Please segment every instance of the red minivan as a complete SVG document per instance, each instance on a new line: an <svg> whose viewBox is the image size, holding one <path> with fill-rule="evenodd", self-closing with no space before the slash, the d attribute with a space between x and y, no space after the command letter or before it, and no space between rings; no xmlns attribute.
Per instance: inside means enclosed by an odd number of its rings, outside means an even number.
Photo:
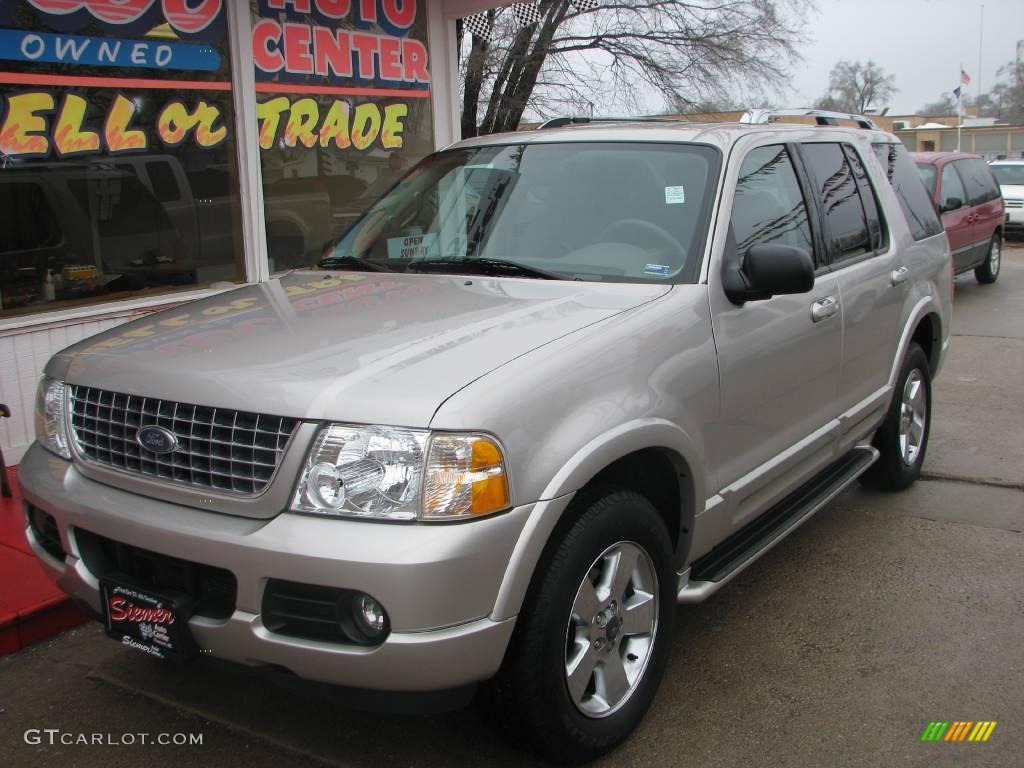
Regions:
<svg viewBox="0 0 1024 768"><path fill-rule="evenodd" d="M958 274L973 269L978 283L995 283L1000 270L1005 212L999 186L989 166L980 156L957 152L920 152L911 154L940 214L952 251L954 272Z"/></svg>

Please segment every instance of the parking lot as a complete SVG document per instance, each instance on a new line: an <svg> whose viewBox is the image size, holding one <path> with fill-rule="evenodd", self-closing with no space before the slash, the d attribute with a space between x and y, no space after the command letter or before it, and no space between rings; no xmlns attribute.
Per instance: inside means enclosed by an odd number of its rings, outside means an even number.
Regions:
<svg viewBox="0 0 1024 768"><path fill-rule="evenodd" d="M706 604L680 608L672 660L653 709L632 739L599 764L650 768L700 766L1019 766L1024 747L1024 316L1024 241L1008 242L1001 277L994 286L978 286L971 274L957 279L952 350L937 388L925 480L900 496L850 490ZM109 642L93 624L0 660L0 753L6 766L300 766L512 766L530 761L497 737L497 729L477 707L441 716L381 715L352 711L325 687L283 682L207 659L178 671ZM68 734L152 734L202 734L202 746L72 745L27 744L27 729L57 729ZM986 743L922 743L919 739L930 720L998 721Z"/></svg>

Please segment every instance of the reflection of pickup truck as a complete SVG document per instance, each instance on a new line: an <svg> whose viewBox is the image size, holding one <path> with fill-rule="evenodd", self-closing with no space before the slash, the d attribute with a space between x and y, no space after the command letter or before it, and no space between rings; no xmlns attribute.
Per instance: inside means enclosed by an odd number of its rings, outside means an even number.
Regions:
<svg viewBox="0 0 1024 768"><path fill-rule="evenodd" d="M172 156L138 156L118 160L116 167L132 170L164 206L185 241L199 244L201 269L200 282L205 283L219 279L236 280L236 255L241 252L237 205L237 185L227 164L211 165L202 170L186 173L180 162ZM314 260L322 243L330 237L330 198L316 178L280 181L264 187L267 235L272 270L302 266Z"/></svg>
<svg viewBox="0 0 1024 768"><path fill-rule="evenodd" d="M48 271L60 272L62 267L71 263L96 267L96 279L64 282L56 298L80 298L99 291L136 290L141 288L195 283L195 263L169 213L136 176L104 165L54 165L7 168L0 175L0 205L8 218L0 244L0 289L3 295L3 309L15 308L44 299L44 282Z"/></svg>

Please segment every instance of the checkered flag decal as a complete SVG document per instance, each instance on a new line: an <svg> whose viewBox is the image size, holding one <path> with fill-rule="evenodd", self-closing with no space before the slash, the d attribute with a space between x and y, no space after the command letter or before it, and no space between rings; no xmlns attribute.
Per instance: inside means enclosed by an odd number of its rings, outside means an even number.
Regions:
<svg viewBox="0 0 1024 768"><path fill-rule="evenodd" d="M487 12L483 12L469 16L464 18L464 28L477 37L487 41L492 40L493 28L493 20Z"/></svg>
<svg viewBox="0 0 1024 768"><path fill-rule="evenodd" d="M515 3L512 7L516 21L522 26L529 26L538 23L542 20L542 13L538 3Z"/></svg>
<svg viewBox="0 0 1024 768"><path fill-rule="evenodd" d="M580 13L595 10L599 7L601 3L600 0L571 0L571 3Z"/></svg>

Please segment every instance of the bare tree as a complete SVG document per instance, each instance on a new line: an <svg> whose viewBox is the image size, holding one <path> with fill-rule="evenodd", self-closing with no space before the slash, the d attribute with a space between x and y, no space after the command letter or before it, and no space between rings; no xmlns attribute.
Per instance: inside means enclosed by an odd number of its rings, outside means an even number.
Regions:
<svg viewBox="0 0 1024 768"><path fill-rule="evenodd" d="M1003 120L1012 124L1024 123L1024 63L1017 61L1011 61L1002 67L997 73L1000 79L989 94L991 100L995 106L995 115Z"/></svg>
<svg viewBox="0 0 1024 768"><path fill-rule="evenodd" d="M999 79L990 91L972 99L965 94L963 104L965 113L982 117L994 117L1012 124L1024 123L1024 63L1010 62L997 70ZM938 101L927 104L917 111L918 115L955 115L957 111L957 104L952 94L944 93Z"/></svg>
<svg viewBox="0 0 1024 768"><path fill-rule="evenodd" d="M950 93L943 93L937 101L928 103L918 109L916 114L922 116L942 116L955 115L957 111L957 106L956 101Z"/></svg>
<svg viewBox="0 0 1024 768"><path fill-rule="evenodd" d="M757 93L782 82L788 64L796 60L805 12L813 6L813 0L603 0L596 4L569 0L539 0L540 22L519 24L512 9L498 8L493 15L494 33L490 42L473 37L463 64L463 136L516 130L527 110L541 118L568 112L591 114L597 104L627 112L641 110L645 96L660 94L673 109L690 108L708 99L720 99L734 87Z"/></svg>
<svg viewBox="0 0 1024 768"><path fill-rule="evenodd" d="M894 84L894 76L885 74L881 67L871 60L864 63L841 60L832 68L829 79L829 88L825 95L814 104L819 108L861 114L871 107L881 109L897 90Z"/></svg>

